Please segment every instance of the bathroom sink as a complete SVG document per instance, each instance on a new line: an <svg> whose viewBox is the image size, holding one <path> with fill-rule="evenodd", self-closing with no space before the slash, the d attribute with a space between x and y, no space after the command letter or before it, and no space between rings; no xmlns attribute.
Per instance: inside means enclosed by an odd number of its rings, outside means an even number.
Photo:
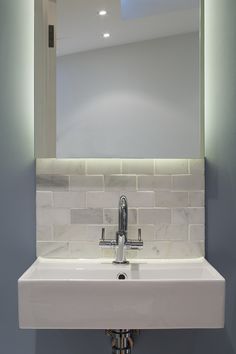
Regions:
<svg viewBox="0 0 236 354"><path fill-rule="evenodd" d="M90 260L58 260L38 258L35 262L22 276L18 281L19 311L19 322L21 328L55 329L98 329L121 328L144 329L191 328L220 328L224 326L224 301L225 283L224 279L204 258L188 260L136 260L127 265L115 265L108 259Z"/></svg>

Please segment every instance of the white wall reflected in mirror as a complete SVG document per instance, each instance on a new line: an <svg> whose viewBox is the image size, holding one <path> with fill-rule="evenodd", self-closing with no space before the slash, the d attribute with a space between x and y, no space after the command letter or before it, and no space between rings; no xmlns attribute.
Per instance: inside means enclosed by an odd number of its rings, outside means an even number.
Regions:
<svg viewBox="0 0 236 354"><path fill-rule="evenodd" d="M158 158L197 158L201 156L201 122L199 110L199 65L199 1L174 0L151 0L145 1L135 0L89 0L57 0L57 157L79 157ZM102 10L108 12L101 17L98 12ZM111 35L104 38L105 33Z"/></svg>

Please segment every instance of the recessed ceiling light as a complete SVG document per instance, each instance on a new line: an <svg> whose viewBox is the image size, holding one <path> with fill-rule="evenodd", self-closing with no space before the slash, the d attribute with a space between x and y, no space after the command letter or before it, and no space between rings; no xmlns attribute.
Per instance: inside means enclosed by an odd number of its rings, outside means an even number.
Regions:
<svg viewBox="0 0 236 354"><path fill-rule="evenodd" d="M104 33L103 36L103 38L109 38L110 37L110 33Z"/></svg>
<svg viewBox="0 0 236 354"><path fill-rule="evenodd" d="M107 11L105 10L101 10L97 13L101 16L103 16L107 15Z"/></svg>

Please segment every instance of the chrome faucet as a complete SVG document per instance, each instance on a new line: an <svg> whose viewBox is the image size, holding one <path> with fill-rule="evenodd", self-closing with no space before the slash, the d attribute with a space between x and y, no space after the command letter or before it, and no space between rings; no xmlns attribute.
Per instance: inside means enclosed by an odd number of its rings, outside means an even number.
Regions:
<svg viewBox="0 0 236 354"><path fill-rule="evenodd" d="M118 230L116 234L116 240L109 240L105 239L105 228L102 229L102 236L98 246L105 248L114 248L116 254L115 261L112 263L119 264L126 264L130 263L126 260L125 249L131 249L135 250L143 248L143 242L141 238L141 229L138 229L138 240L128 240L127 236L128 232L128 204L126 196L120 196L119 205L119 223Z"/></svg>

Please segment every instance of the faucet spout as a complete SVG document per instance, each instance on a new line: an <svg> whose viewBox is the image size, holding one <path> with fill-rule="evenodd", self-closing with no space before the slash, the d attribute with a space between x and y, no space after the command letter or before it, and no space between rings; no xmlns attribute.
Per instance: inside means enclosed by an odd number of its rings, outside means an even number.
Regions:
<svg viewBox="0 0 236 354"><path fill-rule="evenodd" d="M125 252L125 248L127 241L128 218L128 204L127 199L124 195L120 197L119 204L119 223L118 230L116 236L116 241L117 245L116 250L116 258L114 262L114 263L118 264L122 264L129 263L126 261Z"/></svg>
<svg viewBox="0 0 236 354"><path fill-rule="evenodd" d="M123 234L127 235L128 221L128 204L126 196L125 197L124 195L120 197L119 204L119 227L118 232L119 234Z"/></svg>

